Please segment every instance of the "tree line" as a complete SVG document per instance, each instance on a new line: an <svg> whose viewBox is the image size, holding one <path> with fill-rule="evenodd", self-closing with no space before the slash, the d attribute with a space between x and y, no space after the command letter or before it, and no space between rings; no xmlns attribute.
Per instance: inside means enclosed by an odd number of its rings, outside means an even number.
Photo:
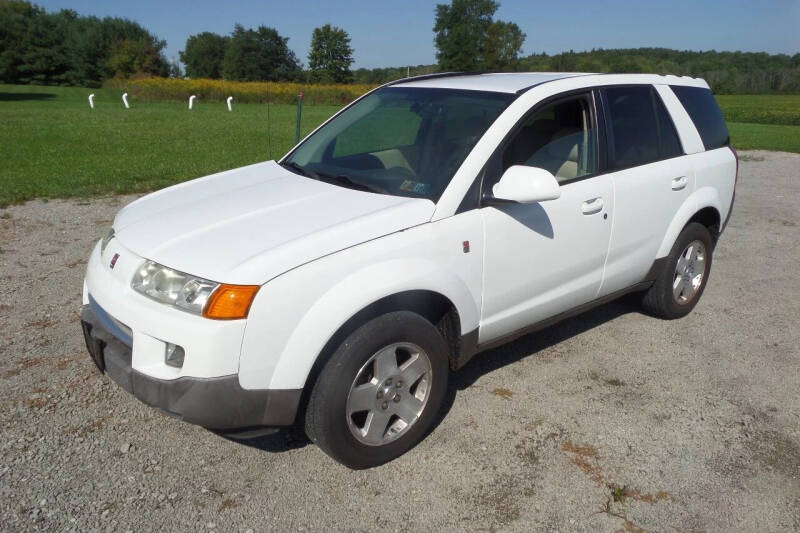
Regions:
<svg viewBox="0 0 800 533"><path fill-rule="evenodd" d="M452 0L451 4L439 4L436 8L435 37L438 65L419 67L423 71L433 67L441 70L485 72L490 71L535 71L621 73L651 73L685 75L705 78L716 93L800 93L800 53L792 55L747 52L683 51L659 48L614 49L579 52L571 51L553 55L543 53L519 57L526 37L514 23L495 21L493 17L500 4L492 0ZM382 72L356 72L357 82L362 75L372 83L387 81L398 73L388 69L385 77L370 75Z"/></svg>
<svg viewBox="0 0 800 533"><path fill-rule="evenodd" d="M521 54L527 35L513 22L494 19L499 3L493 0L452 0L436 6L433 29L437 63L426 65L351 70L354 56L349 34L343 29L327 25L313 29L307 68L289 47L288 40L275 29L261 25L254 29L237 24L228 36L205 32L190 36L179 54L187 77L221 79L236 81L287 81L317 83L350 83L377 84L404 77L443 71L487 72L492 71L533 71L646 72L704 77L717 93L800 93L800 54L792 55L749 52L681 51L661 48L603 49L580 52ZM122 18L81 16L70 10L49 13L25 0L0 0L0 82L96 86L111 77L152 76L184 76L179 64L167 61L163 51L166 44L137 23Z"/></svg>
<svg viewBox="0 0 800 533"><path fill-rule="evenodd" d="M111 17L104 18L79 16L75 11L67 10L51 13L26 1L0 0L0 81L8 83L58 85L97 86L110 77L127 77L137 74L165 76L176 72L177 65L170 65L163 53L166 42L158 39L139 24L129 20Z"/></svg>
<svg viewBox="0 0 800 533"><path fill-rule="evenodd" d="M704 78L711 86L715 93L725 94L800 93L800 52L791 56L784 54L771 55L763 52L682 51L662 48L638 48L634 49L601 49L584 52L572 51L550 56L546 54L534 54L520 60L520 69L528 71L567 71L670 74Z"/></svg>
<svg viewBox="0 0 800 533"><path fill-rule="evenodd" d="M25 0L0 0L0 82L20 84L64 85L95 87L112 77L127 78L134 76L183 76L179 63L168 61L164 55L165 43L134 21L113 17L79 16L75 11L66 9L51 13ZM350 67L353 61L349 35L342 29L326 25L313 30L308 71L288 46L288 39L280 35L276 29L263 26L252 29L237 24L229 36L206 32L190 36L180 54L188 76L239 81L307 81L319 83L349 83L353 81Z"/></svg>
<svg viewBox="0 0 800 533"><path fill-rule="evenodd" d="M662 48L638 48L634 49L598 49L582 52L571 51L552 55L540 53L518 58L515 68L505 71L536 72L658 73L705 78L717 94L735 94L800 93L800 53L792 56L782 54L772 55L761 52L680 51ZM378 84L405 77L407 71L413 76L441 71L437 64L394 68L358 69L354 71L355 83ZM476 69L479 73L485 70Z"/></svg>
<svg viewBox="0 0 800 533"><path fill-rule="evenodd" d="M224 79L234 81L308 81L314 83L351 83L353 78L350 67L353 62L350 38L346 31L328 24L313 30L309 57L309 67L306 71L294 53L288 46L288 38L282 37L276 29L263 26L253 29L246 29L237 23L229 36L206 32L190 36L179 55L186 68L186 75L192 78Z"/></svg>

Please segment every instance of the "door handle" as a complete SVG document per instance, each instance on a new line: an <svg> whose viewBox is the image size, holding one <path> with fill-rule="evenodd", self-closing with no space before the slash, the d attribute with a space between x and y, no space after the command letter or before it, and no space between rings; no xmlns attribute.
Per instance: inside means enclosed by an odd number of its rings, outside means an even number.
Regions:
<svg viewBox="0 0 800 533"><path fill-rule="evenodd" d="M583 202L581 206L581 210L584 215L591 215L600 212L603 208L603 200L601 197L597 197Z"/></svg>
<svg viewBox="0 0 800 533"><path fill-rule="evenodd" d="M688 178L685 176L680 176L682 177L673 178L671 184L671 188L676 191L684 189L688 183Z"/></svg>

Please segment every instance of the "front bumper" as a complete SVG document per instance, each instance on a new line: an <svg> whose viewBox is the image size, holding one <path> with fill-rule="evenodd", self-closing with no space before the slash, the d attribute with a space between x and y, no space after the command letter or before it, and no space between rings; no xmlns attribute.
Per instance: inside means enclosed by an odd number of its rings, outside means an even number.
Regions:
<svg viewBox="0 0 800 533"><path fill-rule="evenodd" d="M241 388L237 375L209 378L181 377L169 380L155 378L139 372L132 367L132 348L112 333L114 326L97 314L89 304L83 306L81 317L83 330L88 350L98 367L114 381L144 403L185 421L212 429L228 429L287 426L294 423L302 393L302 389L272 390L250 390Z"/></svg>

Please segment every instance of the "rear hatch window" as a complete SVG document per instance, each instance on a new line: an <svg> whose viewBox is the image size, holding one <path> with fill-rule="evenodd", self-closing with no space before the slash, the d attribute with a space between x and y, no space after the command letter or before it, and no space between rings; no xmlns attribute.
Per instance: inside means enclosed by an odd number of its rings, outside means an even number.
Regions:
<svg viewBox="0 0 800 533"><path fill-rule="evenodd" d="M721 110L711 91L704 88L672 85L671 88L693 121L700 135L706 150L710 150L729 145L730 141L728 129Z"/></svg>

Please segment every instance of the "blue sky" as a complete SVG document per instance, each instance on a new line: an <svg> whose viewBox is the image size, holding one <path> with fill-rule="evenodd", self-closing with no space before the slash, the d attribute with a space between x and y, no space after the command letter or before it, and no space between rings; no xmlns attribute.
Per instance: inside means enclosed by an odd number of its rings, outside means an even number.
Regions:
<svg viewBox="0 0 800 533"><path fill-rule="evenodd" d="M516 22L527 35L524 54L543 51L551 54L572 49L579 51L594 48L616 48L650 46L695 50L735 50L793 54L800 51L800 0L673 0L656 2L627 0L560 1L500 0L501 6L494 18ZM205 31L228 34L236 21L247 27L272 26L289 39L289 46L305 65L313 27L329 23L344 28L351 35L356 67L398 66L434 63L433 25L436 0L371 1L317 0L274 1L166 0L33 0L50 11L69 8L83 14L119 16L135 20L169 43L166 52L168 58L177 57L189 35Z"/></svg>

